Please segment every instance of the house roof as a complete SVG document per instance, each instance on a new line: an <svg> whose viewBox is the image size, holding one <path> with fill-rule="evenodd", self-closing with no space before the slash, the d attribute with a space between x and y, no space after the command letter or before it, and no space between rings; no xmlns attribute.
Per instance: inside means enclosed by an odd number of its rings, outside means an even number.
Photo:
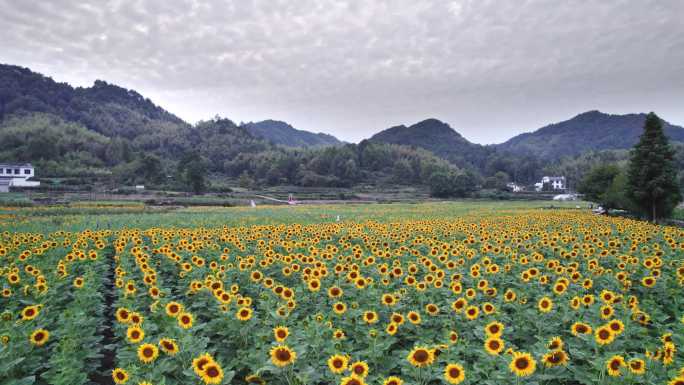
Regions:
<svg viewBox="0 0 684 385"><path fill-rule="evenodd" d="M8 168L16 167L33 168L33 166L29 163L20 163L22 164L14 163L0 163L0 167L10 167Z"/></svg>

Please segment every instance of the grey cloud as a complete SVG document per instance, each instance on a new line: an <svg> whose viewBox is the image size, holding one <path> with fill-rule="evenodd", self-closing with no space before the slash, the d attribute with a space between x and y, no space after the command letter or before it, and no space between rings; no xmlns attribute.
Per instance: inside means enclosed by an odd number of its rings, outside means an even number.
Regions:
<svg viewBox="0 0 684 385"><path fill-rule="evenodd" d="M655 110L674 123L684 124L681 102L684 98L684 24L679 20L684 11L684 2L678 0L604 1L480 0L445 1L413 0L343 1L325 0L243 0L33 1L0 0L0 61L27 66L59 80L88 86L96 77L138 90L174 113L192 121L218 114L240 121L273 118L287 120L299 128L332 133L346 140L358 140L393 124L409 123L432 116L445 120L471 140L484 143L501 141L515 134L595 108L617 113Z"/></svg>

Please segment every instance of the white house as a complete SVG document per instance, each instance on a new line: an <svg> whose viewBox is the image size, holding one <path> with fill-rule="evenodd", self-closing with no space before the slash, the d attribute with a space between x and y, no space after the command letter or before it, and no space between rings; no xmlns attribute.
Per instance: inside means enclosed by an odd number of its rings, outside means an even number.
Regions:
<svg viewBox="0 0 684 385"><path fill-rule="evenodd" d="M30 181L31 178L34 177L35 173L34 167L29 163L23 164L0 164L0 192L7 192L11 186L24 187L35 187L40 185L40 182L36 181Z"/></svg>
<svg viewBox="0 0 684 385"><path fill-rule="evenodd" d="M519 185L513 182L509 182L506 186L510 191L515 192L520 192L524 191L524 186Z"/></svg>
<svg viewBox="0 0 684 385"><path fill-rule="evenodd" d="M567 189L566 182L566 178L563 176L544 176L540 182L535 184L535 189L539 191L543 190L544 186L548 184L553 191L561 191Z"/></svg>

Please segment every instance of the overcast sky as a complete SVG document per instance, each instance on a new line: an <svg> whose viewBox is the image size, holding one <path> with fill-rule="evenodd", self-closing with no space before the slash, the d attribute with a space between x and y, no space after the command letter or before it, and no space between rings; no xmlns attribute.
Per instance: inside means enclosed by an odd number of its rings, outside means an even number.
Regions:
<svg viewBox="0 0 684 385"><path fill-rule="evenodd" d="M445 121L470 140L479 143L499 143L514 135L594 109L612 113L655 111L672 123L684 125L684 0L608 0L586 1L461 0L455 1L404 0L356 1L310 0L140 0L136 1L72 0L0 0L0 62L24 66L74 86L90 86L96 78L136 90L171 112L191 122L219 115L238 122L271 119L285 120L297 128L332 134L346 141L358 141L392 125L409 124L431 117Z"/></svg>

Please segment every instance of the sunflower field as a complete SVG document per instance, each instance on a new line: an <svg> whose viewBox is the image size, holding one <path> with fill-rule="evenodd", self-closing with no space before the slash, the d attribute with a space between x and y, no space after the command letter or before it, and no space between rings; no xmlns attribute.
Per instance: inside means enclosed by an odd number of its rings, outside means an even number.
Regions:
<svg viewBox="0 0 684 385"><path fill-rule="evenodd" d="M13 231L7 227L0 235L0 384L285 384L401 385L406 384L653 384L684 385L684 358L680 350L684 343L684 230L627 219L596 216L582 210L474 210L459 216L445 215L440 206L422 219L419 214L405 217L378 214L338 221L318 213L309 221L243 225L236 223L165 225L161 215L156 226L121 225L117 228L86 228L75 231Z"/></svg>

